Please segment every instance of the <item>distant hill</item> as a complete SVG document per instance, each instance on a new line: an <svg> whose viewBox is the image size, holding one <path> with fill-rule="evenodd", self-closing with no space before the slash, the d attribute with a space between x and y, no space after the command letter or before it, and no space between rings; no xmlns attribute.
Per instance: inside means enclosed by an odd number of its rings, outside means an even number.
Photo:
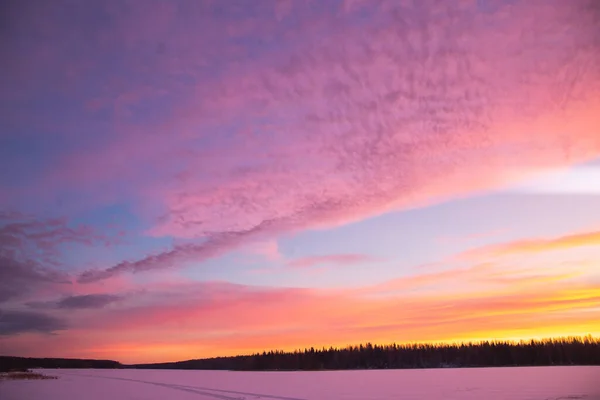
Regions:
<svg viewBox="0 0 600 400"><path fill-rule="evenodd" d="M81 369L88 368L107 369L122 368L123 366L119 362L110 360L75 359L51 358L30 358L6 356L0 356L0 372L17 371L38 368L76 368Z"/></svg>
<svg viewBox="0 0 600 400"><path fill-rule="evenodd" d="M450 344L373 345L369 343L357 346L350 346L342 349L332 348L298 350L294 352L273 351L244 356L224 357L164 363L130 365L125 368L150 369L244 370L328 370L373 369L430 368L525 366L578 365L600 365L600 338L587 337L578 337L512 342L502 341Z"/></svg>

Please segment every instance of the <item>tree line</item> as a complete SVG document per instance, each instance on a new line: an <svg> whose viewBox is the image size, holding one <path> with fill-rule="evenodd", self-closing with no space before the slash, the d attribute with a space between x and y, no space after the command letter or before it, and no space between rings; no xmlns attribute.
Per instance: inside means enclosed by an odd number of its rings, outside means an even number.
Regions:
<svg viewBox="0 0 600 400"><path fill-rule="evenodd" d="M588 335L584 337L571 337L513 342L509 341L484 341L472 343L414 344L402 344L378 345L369 343L343 348L311 348L290 352L272 351L243 356L223 357L167 363L134 365L129 367L138 368L236 370L328 370L373 369L433 368L456 367L544 366L559 365L600 365L600 339Z"/></svg>
<svg viewBox="0 0 600 400"><path fill-rule="evenodd" d="M0 372L21 371L27 371L28 369L43 368L51 369L62 368L74 368L78 369L89 368L101 369L112 368L121 368L122 366L119 362L110 360L73 359L55 358L32 358L5 356L0 356Z"/></svg>

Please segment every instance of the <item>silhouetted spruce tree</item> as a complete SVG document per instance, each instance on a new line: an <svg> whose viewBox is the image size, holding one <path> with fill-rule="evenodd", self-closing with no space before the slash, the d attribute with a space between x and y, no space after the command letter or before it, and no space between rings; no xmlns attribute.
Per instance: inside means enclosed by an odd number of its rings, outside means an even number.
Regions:
<svg viewBox="0 0 600 400"><path fill-rule="evenodd" d="M161 364L137 365L136 368L176 368L199 369L258 370L314 370L410 368L467 367L509 366L581 365L600 365L600 338L587 336L515 342L497 341L485 341L476 343L438 344L375 345L370 343L338 349L332 347L319 349L312 348L290 352L276 351L263 352L248 356L226 357Z"/></svg>

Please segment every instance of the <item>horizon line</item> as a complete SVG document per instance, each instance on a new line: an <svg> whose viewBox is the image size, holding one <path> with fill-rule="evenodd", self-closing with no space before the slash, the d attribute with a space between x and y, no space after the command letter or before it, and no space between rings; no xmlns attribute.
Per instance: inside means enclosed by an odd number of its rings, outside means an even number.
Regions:
<svg viewBox="0 0 600 400"><path fill-rule="evenodd" d="M245 357L251 357L259 355L272 353L293 354L296 352L303 353L314 348L314 351L343 350L369 345L373 346L386 347L395 345L401 347L412 347L422 345L431 345L435 347L448 347L464 345L471 346L486 344L503 344L516 345L530 343L545 343L557 341L567 342L584 341L588 340L594 343L600 343L600 334L593 333L578 335L571 335L549 336L538 338L532 337L517 339L484 339L462 340L417 341L376 343L367 341L355 344L349 344L342 346L322 346L318 347L312 346L290 350L275 349L263 350L252 353L247 353L243 354L193 358L173 361L137 363L124 363L115 359L103 358L52 357L34 356L24 356L4 355L0 354L0 357L10 357L28 359L51 359L74 360L105 361L112 361L124 366L170 364L190 361Z"/></svg>

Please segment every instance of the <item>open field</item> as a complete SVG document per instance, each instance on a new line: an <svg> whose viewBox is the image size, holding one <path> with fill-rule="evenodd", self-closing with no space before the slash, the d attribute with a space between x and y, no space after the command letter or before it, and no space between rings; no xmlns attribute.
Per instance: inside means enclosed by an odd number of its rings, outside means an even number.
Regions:
<svg viewBox="0 0 600 400"><path fill-rule="evenodd" d="M0 383L0 397L4 400L32 400L37 399L52 400L71 399L152 400L156 399L199 400L219 399L224 400L379 400L413 399L476 400L482 399L539 400L600 400L600 367L540 367L506 368L348 371L310 372L246 372L159 370L40 370L43 374L58 376L58 380L4 381Z"/></svg>

